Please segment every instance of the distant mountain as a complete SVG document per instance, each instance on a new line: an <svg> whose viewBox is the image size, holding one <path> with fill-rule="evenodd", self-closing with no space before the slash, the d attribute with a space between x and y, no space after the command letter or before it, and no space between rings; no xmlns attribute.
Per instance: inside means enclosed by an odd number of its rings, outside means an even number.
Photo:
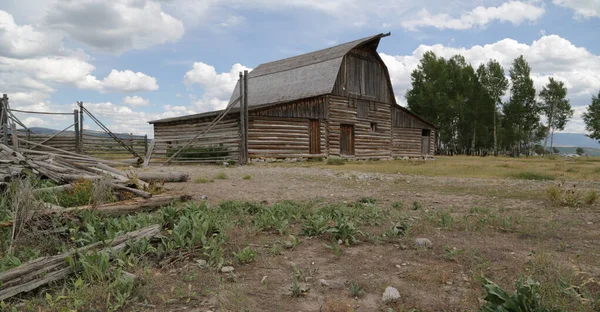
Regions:
<svg viewBox="0 0 600 312"><path fill-rule="evenodd" d="M569 147L596 148L600 149L600 142L597 141L588 137L583 134L575 133L554 133L554 146L561 147Z"/></svg>
<svg viewBox="0 0 600 312"><path fill-rule="evenodd" d="M35 134L50 135L56 134L62 130L57 130L48 128L38 127L32 127L28 128ZM97 136L110 137L108 134L102 131L90 130L84 130L84 134L96 135ZM130 135L125 133L115 133L116 136L120 138L126 139L130 138ZM68 130L60 134L62 136L68 136L73 135L74 131L72 130ZM134 135L135 138L144 137L142 136L138 136ZM19 131L24 131L23 129Z"/></svg>

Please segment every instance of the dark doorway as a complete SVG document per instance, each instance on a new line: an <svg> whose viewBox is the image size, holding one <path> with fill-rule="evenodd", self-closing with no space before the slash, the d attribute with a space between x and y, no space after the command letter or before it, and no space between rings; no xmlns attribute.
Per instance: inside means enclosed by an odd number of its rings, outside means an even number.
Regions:
<svg viewBox="0 0 600 312"><path fill-rule="evenodd" d="M430 135L431 131L428 129L424 129L422 130L421 149L421 153L422 155L426 155L430 153Z"/></svg>
<svg viewBox="0 0 600 312"><path fill-rule="evenodd" d="M355 154L354 147L354 125L348 125L342 124L340 127L341 134L340 135L340 154L343 155L353 155Z"/></svg>
<svg viewBox="0 0 600 312"><path fill-rule="evenodd" d="M310 119L309 122L309 153L312 154L320 154L320 127L319 120L317 119Z"/></svg>

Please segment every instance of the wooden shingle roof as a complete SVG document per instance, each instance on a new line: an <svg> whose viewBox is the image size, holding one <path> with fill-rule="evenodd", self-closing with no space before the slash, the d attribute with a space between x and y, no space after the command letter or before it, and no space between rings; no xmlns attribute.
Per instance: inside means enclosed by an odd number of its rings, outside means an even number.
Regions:
<svg viewBox="0 0 600 312"><path fill-rule="evenodd" d="M262 107L305 98L328 94L332 92L344 56L354 48L369 44L376 49L381 38L390 34L378 34L317 51L259 65L248 74L248 104L250 109L258 106ZM150 121L151 124L187 120L212 116L219 111ZM239 80L233 92L229 103L234 102L239 96Z"/></svg>

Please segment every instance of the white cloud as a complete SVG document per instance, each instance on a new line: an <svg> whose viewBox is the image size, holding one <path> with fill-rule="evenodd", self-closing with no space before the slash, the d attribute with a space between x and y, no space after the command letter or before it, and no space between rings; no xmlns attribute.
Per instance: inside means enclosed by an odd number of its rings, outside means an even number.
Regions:
<svg viewBox="0 0 600 312"><path fill-rule="evenodd" d="M233 65L229 72L218 73L213 66L200 62L195 62L191 70L186 73L184 77L185 84L189 86L196 84L200 86L203 90L203 95L201 99L193 99L196 106L201 112L221 109L225 108L235 87L236 83L239 78L239 72L251 69L238 63Z"/></svg>
<svg viewBox="0 0 600 312"><path fill-rule="evenodd" d="M149 102L150 101L139 96L127 96L123 99L123 103L132 106L144 106L148 104Z"/></svg>
<svg viewBox="0 0 600 312"><path fill-rule="evenodd" d="M408 29L413 30L423 27L434 27L440 29L450 29L461 30L484 26L496 20L502 22L509 22L515 25L521 24L526 21L537 21L544 13L544 8L532 4L519 1L508 1L496 7L489 7L479 6L468 12L462 13L460 18L454 18L448 14L432 14L426 9L422 9L414 19L408 19L402 22L402 26Z"/></svg>
<svg viewBox="0 0 600 312"><path fill-rule="evenodd" d="M62 36L55 33L49 32L32 25L26 25L20 26L16 24L12 15L6 11L0 10L0 56L19 58L24 58L33 56L37 56L49 53L53 53L62 49Z"/></svg>
<svg viewBox="0 0 600 312"><path fill-rule="evenodd" d="M449 58L457 54L461 54L475 67L491 59L495 59L503 66L507 73L514 59L522 54L528 62L532 70L531 75L538 93L551 76L565 82L573 106L578 107L589 102L591 96L600 90L600 56L594 54L584 48L575 46L568 40L556 35L542 36L530 45L518 42L512 39L504 39L494 43L481 46L477 45L469 48L457 48L440 45L427 46L422 44L409 55L391 55L380 53L389 70L396 95L404 102L405 91L411 87L410 74L417 66L424 53L431 50L438 56ZM581 123L580 115L573 118L574 124Z"/></svg>
<svg viewBox="0 0 600 312"><path fill-rule="evenodd" d="M553 3L556 5L569 8L575 10L575 16L578 17L588 18L595 17L600 17L600 0L553 0Z"/></svg>
<svg viewBox="0 0 600 312"><path fill-rule="evenodd" d="M194 114L197 112L186 106L178 106L164 105L163 112L155 113L140 111L130 107L114 104L110 102L102 102L98 103L84 103L84 106L106 125L112 131L118 133L132 133L138 135L142 135L147 134L151 136L153 133L152 127L148 121L185 115ZM99 130L95 124L88 122L89 129ZM77 105L70 105L70 109L76 109ZM64 110L66 108L60 108Z"/></svg>
<svg viewBox="0 0 600 312"><path fill-rule="evenodd" d="M154 45L170 42L174 42L180 39L184 33L184 26L181 21L163 11L159 2L151 0L117 0L113 1L87 0L80 1L60 0L49 9L44 21L47 26L53 29L62 31L70 38L81 42L95 49L109 52L120 53L129 49L144 49Z"/></svg>
<svg viewBox="0 0 600 312"><path fill-rule="evenodd" d="M103 91L135 92L142 91L151 91L158 90L159 86L158 86L156 78L152 77L140 72L135 72L128 70L122 71L114 70L114 68L107 77L103 79L100 85L100 90Z"/></svg>

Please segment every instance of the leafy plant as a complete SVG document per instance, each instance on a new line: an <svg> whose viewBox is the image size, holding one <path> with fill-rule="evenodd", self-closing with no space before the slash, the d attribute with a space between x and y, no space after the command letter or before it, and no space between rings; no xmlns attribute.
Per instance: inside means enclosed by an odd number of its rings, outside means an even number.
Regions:
<svg viewBox="0 0 600 312"><path fill-rule="evenodd" d="M348 217L344 216L340 211L336 211L336 216L334 220L335 224L326 231L331 235L333 239L337 240L341 240L347 245L353 244L357 242L356 235L362 234L354 225L354 223L350 221Z"/></svg>
<svg viewBox="0 0 600 312"><path fill-rule="evenodd" d="M421 203L417 201L414 201L412 205L412 210L420 210L422 207Z"/></svg>
<svg viewBox="0 0 600 312"><path fill-rule="evenodd" d="M397 209L402 209L403 207L403 203L399 201L394 202L392 204L392 208Z"/></svg>
<svg viewBox="0 0 600 312"><path fill-rule="evenodd" d="M324 243L324 247L325 247L333 252L336 258L340 258L341 254L342 251L341 246L338 241L338 240L333 239L330 244Z"/></svg>
<svg viewBox="0 0 600 312"><path fill-rule="evenodd" d="M483 286L486 293L484 299L486 303L482 308L482 312L549 312L554 311L544 305L541 299L540 288L540 283L534 281L530 278L521 277L515 284L517 289L511 294L499 286L486 278L483 278Z"/></svg>
<svg viewBox="0 0 600 312"><path fill-rule="evenodd" d="M235 258L242 263L246 264L250 263L254 261L257 255L257 251L247 246L242 250L238 253L234 253Z"/></svg>
<svg viewBox="0 0 600 312"><path fill-rule="evenodd" d="M365 295L365 291L363 287L357 282L355 281L353 281L349 284L348 289L350 292L351 297L358 298L360 298Z"/></svg>
<svg viewBox="0 0 600 312"><path fill-rule="evenodd" d="M297 237L293 235L289 235L289 240L285 241L284 244L285 248L289 249L293 249L299 245L300 241Z"/></svg>
<svg viewBox="0 0 600 312"><path fill-rule="evenodd" d="M303 225L301 232L301 235L314 237L319 236L325 233L328 229L330 220L326 218L322 215L310 215L306 220Z"/></svg>
<svg viewBox="0 0 600 312"><path fill-rule="evenodd" d="M242 178L242 179L247 180L251 180L252 178L252 176L248 175L244 175Z"/></svg>
<svg viewBox="0 0 600 312"><path fill-rule="evenodd" d="M214 179L217 180L227 180L228 178L228 177L224 172L220 172L214 176Z"/></svg>

